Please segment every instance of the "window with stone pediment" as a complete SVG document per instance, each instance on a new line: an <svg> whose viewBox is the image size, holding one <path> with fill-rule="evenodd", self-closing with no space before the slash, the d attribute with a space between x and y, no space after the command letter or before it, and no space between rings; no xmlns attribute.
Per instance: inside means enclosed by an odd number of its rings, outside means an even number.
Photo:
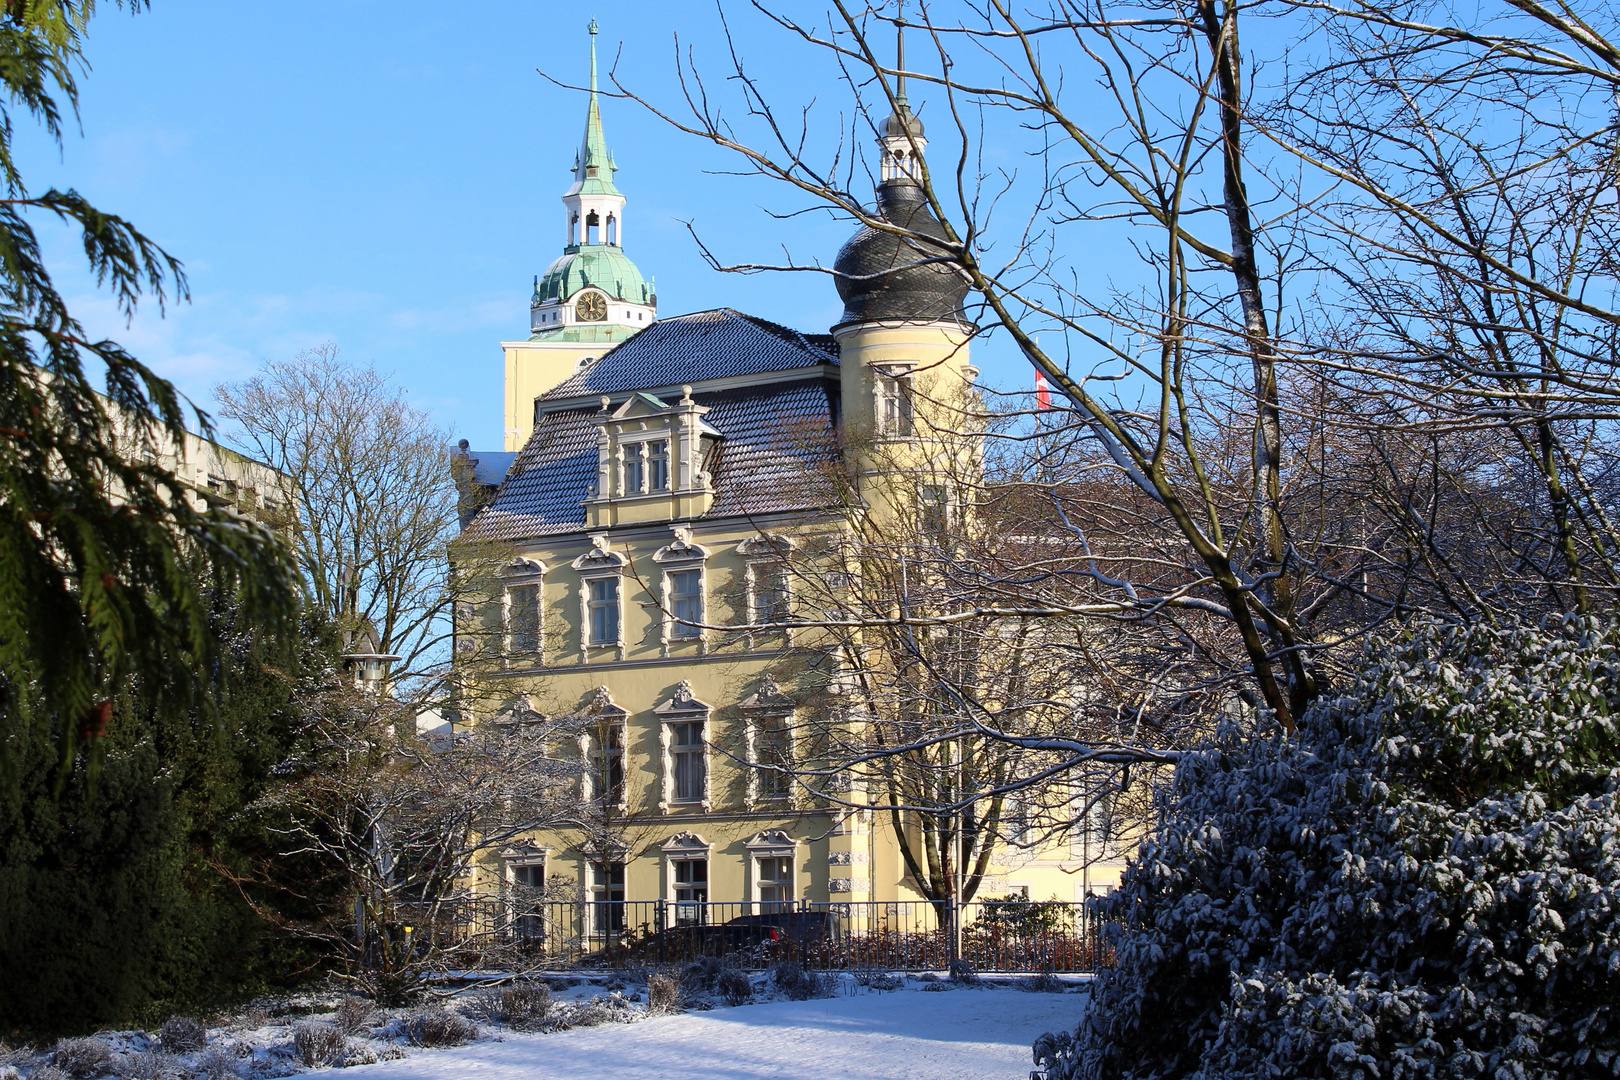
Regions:
<svg viewBox="0 0 1620 1080"><path fill-rule="evenodd" d="M674 901L674 925L700 925L708 922L710 863L711 846L695 833L681 831L660 846L666 862L667 899Z"/></svg>
<svg viewBox="0 0 1620 1080"><path fill-rule="evenodd" d="M611 550L606 534L592 534L591 549L572 563L573 568L580 573L580 609L583 643L586 650L593 648L623 647L622 596L622 574L628 562L624 557Z"/></svg>
<svg viewBox="0 0 1620 1080"><path fill-rule="evenodd" d="M704 636L702 625L706 620L706 597L707 587L705 565L710 551L692 541L692 529L684 524L672 526L674 542L655 553L652 559L664 567L663 610L665 614L664 641L669 642L702 640Z"/></svg>
<svg viewBox="0 0 1620 1080"><path fill-rule="evenodd" d="M796 766L794 731L795 704L781 689L768 672L760 681L757 692L739 704L739 711L744 718L747 759L750 766L748 781L750 803L791 800L794 790L794 770Z"/></svg>
<svg viewBox="0 0 1620 1080"><path fill-rule="evenodd" d="M602 686L597 688L585 709L574 717L577 727L581 760L585 763L581 794L585 800L623 808L626 802L625 771L626 731L627 711L615 704L607 688Z"/></svg>
<svg viewBox="0 0 1620 1080"><path fill-rule="evenodd" d="M508 663L537 660L542 646L541 638L544 565L536 560L519 558L507 565L502 572L504 586L502 612L504 651Z"/></svg>
<svg viewBox="0 0 1620 1080"><path fill-rule="evenodd" d="M793 543L785 537L763 534L738 545L738 551L746 561L745 579L749 622L754 625L788 623L792 615L791 562Z"/></svg>
<svg viewBox="0 0 1620 1080"><path fill-rule="evenodd" d="M711 707L694 697L690 682L683 681L676 687L669 700L653 710L661 720L661 743L663 755L663 796L660 802L661 810L679 804L698 804L708 810L710 797L708 749L709 745L708 726Z"/></svg>

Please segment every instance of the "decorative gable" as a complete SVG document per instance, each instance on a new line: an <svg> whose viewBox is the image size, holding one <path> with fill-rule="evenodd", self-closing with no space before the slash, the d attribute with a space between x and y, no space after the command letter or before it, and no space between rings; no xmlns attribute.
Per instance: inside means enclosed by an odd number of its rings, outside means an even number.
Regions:
<svg viewBox="0 0 1620 1080"><path fill-rule="evenodd" d="M674 405L646 392L635 392L615 408L609 396L602 396L601 407L593 420L597 428L597 476L584 501L588 524L593 527L696 517L708 512L715 494L710 464L723 435L702 419L709 409L694 402L688 385Z"/></svg>

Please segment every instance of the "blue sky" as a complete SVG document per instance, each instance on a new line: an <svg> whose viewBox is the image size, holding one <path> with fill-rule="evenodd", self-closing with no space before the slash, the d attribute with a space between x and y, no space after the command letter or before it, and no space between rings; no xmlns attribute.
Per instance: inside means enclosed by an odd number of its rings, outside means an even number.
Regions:
<svg viewBox="0 0 1620 1080"><path fill-rule="evenodd" d="M205 0L156 0L136 18L107 4L90 29L81 104L82 132L71 128L62 152L19 124L19 151L31 189L73 185L101 208L127 217L186 263L194 298L161 318L150 308L126 329L79 265L70 233L45 230L51 264L89 330L119 339L206 408L213 384L246 376L263 363L331 339L347 357L393 372L418 405L478 446L499 446L503 340L526 336L529 284L562 247L559 201L583 126L584 97L547 82L535 69L581 83L586 78L588 19L599 19L602 62L657 102L675 103L674 35L693 45L719 93L723 47L714 6L701 0L567 4L538 0L480 0L475 4L334 0L267 5ZM690 219L722 257L739 260L831 259L852 226L817 215L780 221L770 215L802 205L767 181L714 174L737 161L669 127L630 101L606 101L603 120L626 194L625 249L658 283L661 315L727 305L810 331L824 331L840 311L831 281L819 275L728 276L706 267L683 222ZM743 57L781 101L801 103L819 95L826 124L836 126L848 92L739 3L726 6ZM977 352L988 379L1025 385L1023 365L998 362L993 345Z"/></svg>

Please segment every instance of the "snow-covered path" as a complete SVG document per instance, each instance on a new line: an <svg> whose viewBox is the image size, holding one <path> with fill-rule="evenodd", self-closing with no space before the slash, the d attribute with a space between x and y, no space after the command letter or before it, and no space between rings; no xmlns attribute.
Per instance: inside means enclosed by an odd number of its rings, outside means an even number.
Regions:
<svg viewBox="0 0 1620 1080"><path fill-rule="evenodd" d="M357 1080L628 1080L1020 1080L1031 1070L1030 1043L1043 1031L1073 1028L1088 997L999 990L956 989L946 992L902 991L818 1000L750 1005L542 1035L506 1035L504 1041L485 1040L459 1049L415 1053L411 1058L352 1069Z"/></svg>

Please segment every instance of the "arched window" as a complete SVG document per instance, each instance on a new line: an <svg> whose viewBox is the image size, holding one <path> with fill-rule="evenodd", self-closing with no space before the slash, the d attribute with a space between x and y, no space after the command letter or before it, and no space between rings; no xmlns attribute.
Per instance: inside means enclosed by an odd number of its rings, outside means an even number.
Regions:
<svg viewBox="0 0 1620 1080"><path fill-rule="evenodd" d="M577 214L570 217L569 236L569 246L579 246L579 218Z"/></svg>
<svg viewBox="0 0 1620 1080"><path fill-rule="evenodd" d="M588 212L586 219L586 243L594 245L600 243L599 236L600 221L597 212L593 210Z"/></svg>
<svg viewBox="0 0 1620 1080"><path fill-rule="evenodd" d="M618 245L618 239L617 222L615 216L610 214L607 219L607 237L606 242L611 245Z"/></svg>

